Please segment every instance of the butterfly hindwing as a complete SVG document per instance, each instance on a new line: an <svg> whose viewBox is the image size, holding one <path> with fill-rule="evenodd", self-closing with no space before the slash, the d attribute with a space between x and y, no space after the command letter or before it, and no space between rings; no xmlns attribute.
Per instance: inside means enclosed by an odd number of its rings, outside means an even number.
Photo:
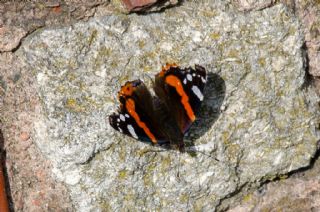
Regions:
<svg viewBox="0 0 320 212"><path fill-rule="evenodd" d="M118 131L124 134L132 137L139 140L147 141L149 140L147 135L143 130L143 129L139 127L132 116L131 116L127 113L123 113L119 112L118 114L115 113L109 116L109 121L111 126Z"/></svg>

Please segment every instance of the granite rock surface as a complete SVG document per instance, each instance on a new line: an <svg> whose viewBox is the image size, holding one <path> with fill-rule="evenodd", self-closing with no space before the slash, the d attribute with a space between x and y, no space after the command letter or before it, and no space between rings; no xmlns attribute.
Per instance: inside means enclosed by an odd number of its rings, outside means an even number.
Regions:
<svg viewBox="0 0 320 212"><path fill-rule="evenodd" d="M246 185L253 185L308 165L316 150L316 143L319 137L315 128L320 119L315 106L317 100L314 93L305 86L305 59L300 24L283 5L277 5L266 9L245 14L237 12L231 5L223 1L200 1L196 3L186 2L179 7L145 16L137 15L112 15L102 18L93 18L88 22L75 24L69 27L47 29L38 31L26 39L17 53L33 73L37 81L37 90L43 105L34 124L34 138L39 148L54 164L53 172L58 179L68 185L73 200L79 211L95 210L99 211L123 209L207 210L219 207L222 201ZM115 132L108 123L107 118L117 107L116 95L119 88L126 80L152 77L165 62L175 62L183 66L199 64L207 68L209 77L204 103L198 119L186 137L186 141L192 143L198 151L194 154L168 151L141 143Z"/></svg>

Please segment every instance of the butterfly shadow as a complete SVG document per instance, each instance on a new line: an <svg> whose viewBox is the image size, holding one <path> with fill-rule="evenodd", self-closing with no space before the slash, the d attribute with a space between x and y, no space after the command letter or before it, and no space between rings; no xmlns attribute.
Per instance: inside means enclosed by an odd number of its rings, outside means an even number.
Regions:
<svg viewBox="0 0 320 212"><path fill-rule="evenodd" d="M219 117L221 113L220 108L224 100L226 92L226 88L225 81L216 73L208 73L207 83L204 92L204 99L201 106L200 110L196 114L197 119L186 134L185 137L185 143L186 147L195 147L194 141L203 136L207 131L211 129L212 126Z"/></svg>

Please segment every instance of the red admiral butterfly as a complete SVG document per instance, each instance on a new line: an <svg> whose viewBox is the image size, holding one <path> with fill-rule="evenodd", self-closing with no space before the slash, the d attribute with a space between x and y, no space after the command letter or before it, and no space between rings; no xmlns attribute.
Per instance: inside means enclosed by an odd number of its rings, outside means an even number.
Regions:
<svg viewBox="0 0 320 212"><path fill-rule="evenodd" d="M117 113L110 115L109 120L111 126L117 130L136 139L154 144L163 145L167 145L171 148L183 152L185 148L183 140L184 135L188 130L196 118L196 114L199 109L204 97L203 92L207 79L206 70L199 65L195 65L195 69L190 67L182 69L175 64L167 64L162 69L162 71L155 76L154 89L156 96L152 96L144 83L140 80L128 81L121 88L118 94L118 98L120 102L120 107Z"/></svg>

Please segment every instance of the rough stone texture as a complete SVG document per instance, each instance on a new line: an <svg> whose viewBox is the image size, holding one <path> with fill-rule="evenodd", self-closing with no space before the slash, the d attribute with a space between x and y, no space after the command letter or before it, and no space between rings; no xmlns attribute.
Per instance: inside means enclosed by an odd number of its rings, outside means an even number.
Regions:
<svg viewBox="0 0 320 212"><path fill-rule="evenodd" d="M156 3L158 1L156 0L122 0L122 1L125 5L129 11L138 10L143 9L143 7L148 7Z"/></svg>
<svg viewBox="0 0 320 212"><path fill-rule="evenodd" d="M320 78L319 80L320 74L320 2L311 0L280 0L285 4L295 13L302 23L303 28L305 37L305 42L307 51L308 65L308 70L311 75L315 77L315 84L320 94ZM264 8L272 6L276 2L273 0L264 1L242 0L234 0L233 2L236 7L241 11L260 10Z"/></svg>
<svg viewBox="0 0 320 212"><path fill-rule="evenodd" d="M229 210L229 212L262 211L320 211L320 178L319 174L320 170L320 160L316 160L314 164L312 164L312 169L307 170L304 172L299 172L294 174L287 179L281 179L278 181L272 182L264 186L258 190L243 197L241 204Z"/></svg>
<svg viewBox="0 0 320 212"><path fill-rule="evenodd" d="M10 51L14 49L20 44L20 40L27 34L27 32L20 28L7 26L0 26L0 52Z"/></svg>
<svg viewBox="0 0 320 212"><path fill-rule="evenodd" d="M147 12L159 11L164 8L178 4L178 0L122 0L123 3L126 7L128 11L149 11Z"/></svg>
<svg viewBox="0 0 320 212"><path fill-rule="evenodd" d="M297 4L297 8L296 8L298 15L303 22L305 37L308 56L309 62L309 73L314 76L320 77L320 1L303 1L299 0Z"/></svg>
<svg viewBox="0 0 320 212"><path fill-rule="evenodd" d="M237 7L240 11L260 10L270 6L276 2L275 0L233 0L233 2Z"/></svg>
<svg viewBox="0 0 320 212"><path fill-rule="evenodd" d="M14 51L19 45L22 38L39 28L46 26L63 25L63 24L73 22L80 19L85 20L93 16L98 5L102 6L108 4L109 0L101 1L100 0L87 2L85 1L75 4L73 0L65 1L54 0L52 1L8 1L0 2L0 52ZM104 11L101 7L100 11Z"/></svg>
<svg viewBox="0 0 320 212"><path fill-rule="evenodd" d="M23 58L37 79L37 87L43 106L34 125L34 138L42 152L53 162L55 176L69 186L72 198L78 209L84 211L90 209L102 210L123 208L176 210L195 209L211 209L219 205L221 201L250 182L259 182L308 165L316 149L315 124L319 122L313 94L304 89L304 60L302 50L303 39L299 31L299 24L282 5L247 14L239 14L225 6L220 1L210 2L200 1L196 3L188 2L178 8L168 10L163 13L146 16L109 16L102 19L94 19L87 23L80 23L68 28L44 30L27 39L17 54ZM198 63L206 67L211 74L200 120L190 131L189 139L205 154L182 154L172 151L166 151L132 140L113 131L107 122L107 115L115 110L115 95L121 83L147 74L153 76L164 62L177 62L184 66Z"/></svg>
<svg viewBox="0 0 320 212"><path fill-rule="evenodd" d="M0 127L1 129L0 136L3 132L3 138L5 142L6 160L5 159L8 188L7 189L12 211L46 211L50 210L59 211L72 211L72 204L67 190L62 183L57 183L52 176L51 172L52 168L50 161L46 160L33 141L32 134L34 120L38 112L37 108L40 106L34 83L34 79L30 73L30 70L23 66L21 61L13 54L8 52L0 54L0 111L1 117Z"/></svg>

